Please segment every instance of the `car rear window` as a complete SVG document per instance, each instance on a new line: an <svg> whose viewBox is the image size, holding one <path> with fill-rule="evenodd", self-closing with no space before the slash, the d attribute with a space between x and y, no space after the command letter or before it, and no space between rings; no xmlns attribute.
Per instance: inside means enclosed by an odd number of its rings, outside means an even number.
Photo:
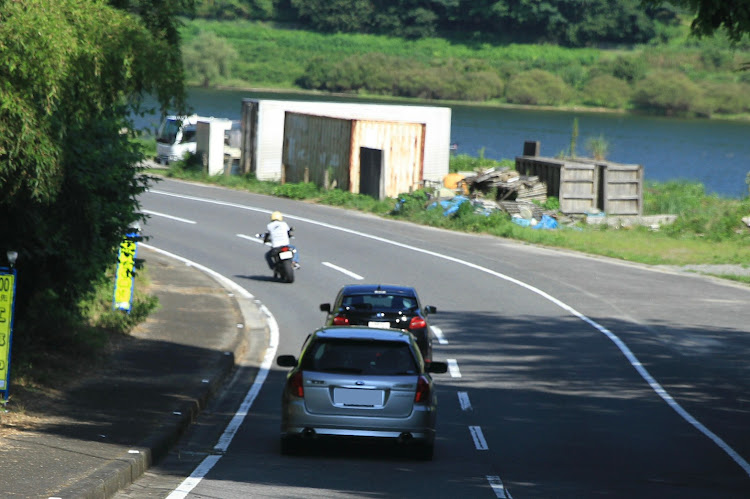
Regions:
<svg viewBox="0 0 750 499"><path fill-rule="evenodd" d="M370 295L352 295L343 297L341 306L346 309L361 310L394 311L414 310L417 306L416 298L400 295L368 294Z"/></svg>
<svg viewBox="0 0 750 499"><path fill-rule="evenodd" d="M344 339L321 339L312 344L306 351L302 361L302 368L306 370L373 375L404 375L417 373L417 365L409 345L402 342L378 341L363 341Z"/></svg>

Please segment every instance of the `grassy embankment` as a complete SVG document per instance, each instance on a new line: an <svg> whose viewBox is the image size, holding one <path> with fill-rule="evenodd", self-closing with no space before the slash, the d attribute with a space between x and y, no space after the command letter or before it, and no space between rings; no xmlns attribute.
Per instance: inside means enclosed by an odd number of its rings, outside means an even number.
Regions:
<svg viewBox="0 0 750 499"><path fill-rule="evenodd" d="M665 36L669 42L652 45L604 49L512 44L499 46L438 38L407 40L383 36L352 34L325 34L284 28L262 23L189 20L182 31L185 46L190 47L202 34L211 33L220 39L236 57L228 59L228 70L211 75L209 85L223 88L287 90L322 89L362 96L395 99L399 96L444 103L460 102L494 106L524 106L586 110L633 111L692 116L750 119L750 71L738 71L739 67L750 60L750 45L733 49L721 38L690 40L686 26L673 28ZM205 81L198 68L187 65L188 85L200 85Z"/></svg>

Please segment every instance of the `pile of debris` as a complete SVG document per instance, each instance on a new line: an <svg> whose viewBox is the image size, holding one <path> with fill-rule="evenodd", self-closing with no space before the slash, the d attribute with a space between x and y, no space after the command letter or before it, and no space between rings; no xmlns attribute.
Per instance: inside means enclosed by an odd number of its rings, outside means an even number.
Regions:
<svg viewBox="0 0 750 499"><path fill-rule="evenodd" d="M489 193L492 189L496 189L497 196L496 201L537 201L543 204L547 199L547 187L545 183L541 182L537 176L523 176L518 171L508 168L492 169L474 176L467 176L461 181L470 193L480 192L485 194Z"/></svg>

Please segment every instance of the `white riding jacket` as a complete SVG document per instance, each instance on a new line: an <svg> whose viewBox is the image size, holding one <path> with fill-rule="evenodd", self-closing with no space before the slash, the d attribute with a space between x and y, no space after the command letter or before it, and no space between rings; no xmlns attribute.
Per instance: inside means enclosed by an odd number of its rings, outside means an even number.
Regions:
<svg viewBox="0 0 750 499"><path fill-rule="evenodd" d="M286 222L282 221L272 221L267 225L268 239L270 240L272 248L288 245L290 244L289 232L290 228Z"/></svg>

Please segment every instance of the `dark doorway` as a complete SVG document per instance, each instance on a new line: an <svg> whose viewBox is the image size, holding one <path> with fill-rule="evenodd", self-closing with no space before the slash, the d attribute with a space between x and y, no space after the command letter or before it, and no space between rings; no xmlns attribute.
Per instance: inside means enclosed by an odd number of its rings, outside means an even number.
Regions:
<svg viewBox="0 0 750 499"><path fill-rule="evenodd" d="M382 152L380 149L373 149L362 147L360 149L360 187L359 192L373 197L379 200L384 199Z"/></svg>

